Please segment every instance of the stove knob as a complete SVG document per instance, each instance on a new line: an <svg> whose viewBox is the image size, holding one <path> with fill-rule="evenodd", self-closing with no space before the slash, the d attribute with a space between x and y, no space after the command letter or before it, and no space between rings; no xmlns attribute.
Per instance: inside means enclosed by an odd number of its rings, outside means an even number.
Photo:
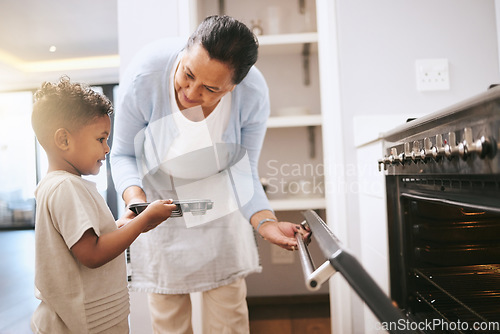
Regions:
<svg viewBox="0 0 500 334"><path fill-rule="evenodd" d="M378 166L379 172L382 171L382 167L383 167L385 171L386 169L386 167L384 163L384 159L379 159L378 162Z"/></svg>
<svg viewBox="0 0 500 334"><path fill-rule="evenodd" d="M481 147L480 158L483 159L487 157L489 158L493 158L496 154L497 146L494 139L490 137L487 138L483 136L481 138L476 141L477 145L481 145Z"/></svg>
<svg viewBox="0 0 500 334"><path fill-rule="evenodd" d="M437 155L437 148L433 146L431 141L430 138L426 137L425 139L424 137L424 147L423 154L426 159L436 159Z"/></svg>
<svg viewBox="0 0 500 334"><path fill-rule="evenodd" d="M395 160L397 156L397 149L395 148L391 148L391 153L389 157L390 159L391 164L394 164L395 162Z"/></svg>
<svg viewBox="0 0 500 334"><path fill-rule="evenodd" d="M425 155L425 149L421 149L420 152L420 156L421 162L426 163L428 160Z"/></svg>
<svg viewBox="0 0 500 334"><path fill-rule="evenodd" d="M445 156L445 147L443 144L443 140L442 135L439 134L435 136L436 142L435 148L436 146L437 155L436 160L439 160L440 158Z"/></svg>
<svg viewBox="0 0 500 334"><path fill-rule="evenodd" d="M392 158L387 156L383 158L378 160L378 163L379 171L381 171L383 166L384 171L385 170L387 170L387 165L391 164Z"/></svg>
<svg viewBox="0 0 500 334"><path fill-rule="evenodd" d="M405 157L404 153L400 153L398 156L398 159L401 165L404 165L405 161Z"/></svg>
<svg viewBox="0 0 500 334"><path fill-rule="evenodd" d="M464 128L464 139L462 143L464 148L464 156L463 154L464 161L470 155L477 152L477 153L481 153L482 148L480 144L478 146L477 143L473 141L472 129L470 128Z"/></svg>
<svg viewBox="0 0 500 334"><path fill-rule="evenodd" d="M413 144L413 148L411 154L412 160L416 163L421 160L422 160L423 156L422 157L422 152L420 148L420 142L418 141L414 141Z"/></svg>
<svg viewBox="0 0 500 334"><path fill-rule="evenodd" d="M451 147L449 143L447 142L444 146L444 153L447 158L450 159L452 158L451 151Z"/></svg>
<svg viewBox="0 0 500 334"><path fill-rule="evenodd" d="M465 157L465 151L463 143L458 143L457 145L456 136L454 132L449 132L448 138L449 137L448 143L445 147L445 155L450 159L451 159L455 156L459 156L463 158Z"/></svg>
<svg viewBox="0 0 500 334"><path fill-rule="evenodd" d="M402 153L398 155L397 150L396 148L391 148L391 156L389 157L392 157L392 164L395 165L404 164L404 154Z"/></svg>
<svg viewBox="0 0 500 334"><path fill-rule="evenodd" d="M404 161L410 163L412 162L412 153L411 149L410 144L409 142L405 142L404 145L404 151L403 155L404 157Z"/></svg>
<svg viewBox="0 0 500 334"><path fill-rule="evenodd" d="M385 157L384 160L384 164L385 166L390 165L392 164L393 158L392 156L387 156L389 157Z"/></svg>
<svg viewBox="0 0 500 334"><path fill-rule="evenodd" d="M463 143L459 143L457 146L458 156L465 160L467 157L466 147L465 147Z"/></svg>
<svg viewBox="0 0 500 334"><path fill-rule="evenodd" d="M482 137L474 142L471 128L464 128L464 139L463 143L464 147L464 158L474 153L479 155L480 158L483 159L487 157L493 157L496 152L496 146L492 138L487 138L484 136L480 136Z"/></svg>

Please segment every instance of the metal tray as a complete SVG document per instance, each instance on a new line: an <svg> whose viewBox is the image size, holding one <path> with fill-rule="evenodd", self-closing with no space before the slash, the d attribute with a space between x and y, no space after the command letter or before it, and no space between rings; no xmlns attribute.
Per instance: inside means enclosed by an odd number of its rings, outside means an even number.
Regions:
<svg viewBox="0 0 500 334"><path fill-rule="evenodd" d="M207 210L211 210L213 207L213 202L210 200L200 200L193 199L189 200L173 200L173 204L177 206L176 210L172 211L171 217L181 217L186 212L190 212L194 215L204 215ZM135 214L139 214L146 209L146 207L151 203L138 203L129 205L129 209L133 211Z"/></svg>

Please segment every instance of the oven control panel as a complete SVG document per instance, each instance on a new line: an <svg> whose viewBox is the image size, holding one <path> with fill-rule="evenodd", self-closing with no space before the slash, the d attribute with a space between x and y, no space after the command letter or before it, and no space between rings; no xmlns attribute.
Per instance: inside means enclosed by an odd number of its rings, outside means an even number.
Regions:
<svg viewBox="0 0 500 334"><path fill-rule="evenodd" d="M500 149L500 144L491 131L484 131L485 127L481 126L481 131L476 131L479 135L474 135L474 127L465 127L460 130L437 134L433 136L414 138L398 143L394 143L386 148L387 153L384 157L378 160L379 170L385 170L397 174L401 173L450 172L471 172L482 173L481 170L486 168L492 173L492 168L498 170L500 157L497 153Z"/></svg>
<svg viewBox="0 0 500 334"><path fill-rule="evenodd" d="M391 131L384 134L384 157L378 160L379 170L385 170L387 175L416 174L452 174L456 173L479 174L500 174L500 111L500 85L499 85L460 103L432 114L410 121Z"/></svg>
<svg viewBox="0 0 500 334"><path fill-rule="evenodd" d="M391 147L389 155L379 160L379 170L385 169L389 166L394 166L415 163L413 164L426 163L433 161L438 161L445 158L451 160L454 158L459 158L465 160L476 156L482 159L488 158L493 159L500 147L495 138L482 136L480 138L474 139L471 128L464 128L463 133L463 141L457 141L456 132L450 132L445 136L441 134L436 135L434 138L426 137L421 140L415 140L412 142L405 142L398 153L398 147Z"/></svg>

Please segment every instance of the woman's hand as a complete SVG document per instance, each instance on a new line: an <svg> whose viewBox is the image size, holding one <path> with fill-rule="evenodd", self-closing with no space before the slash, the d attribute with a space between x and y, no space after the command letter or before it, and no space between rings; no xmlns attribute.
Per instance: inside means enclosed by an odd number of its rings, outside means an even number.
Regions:
<svg viewBox="0 0 500 334"><path fill-rule="evenodd" d="M295 224L288 222L279 221L271 210L263 210L255 213L250 219L252 225L262 237L270 242L288 250L297 250L298 246L295 234L300 232L305 243L308 244L310 240L310 231L305 229L302 225Z"/></svg>
<svg viewBox="0 0 500 334"><path fill-rule="evenodd" d="M288 222L274 222L270 221L265 223L259 228L259 232L262 237L270 242L275 244L285 249L290 250L297 250L298 247L296 238L295 237L296 233L302 234L302 238L307 244L310 236L310 232L304 229L301 225L295 224Z"/></svg>

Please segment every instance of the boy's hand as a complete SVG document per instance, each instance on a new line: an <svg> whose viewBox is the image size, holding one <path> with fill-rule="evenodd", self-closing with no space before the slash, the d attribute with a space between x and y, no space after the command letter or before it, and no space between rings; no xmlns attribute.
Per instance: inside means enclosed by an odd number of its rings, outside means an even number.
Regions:
<svg viewBox="0 0 500 334"><path fill-rule="evenodd" d="M70 248L77 259L84 265L90 268L97 268L107 263L122 253L140 234L148 231L154 228L162 222L166 220L177 207L176 205L172 204L172 200L157 200L149 205L140 215L135 215L132 211L128 210L116 223L120 228L111 232L97 236L93 228L87 229L76 243Z"/></svg>
<svg viewBox="0 0 500 334"><path fill-rule="evenodd" d="M146 232L154 228L170 217L172 212L177 208L175 204L172 204L173 201L170 199L168 200L157 200L149 204L147 207L140 215L146 217L147 221L146 225L142 232Z"/></svg>

